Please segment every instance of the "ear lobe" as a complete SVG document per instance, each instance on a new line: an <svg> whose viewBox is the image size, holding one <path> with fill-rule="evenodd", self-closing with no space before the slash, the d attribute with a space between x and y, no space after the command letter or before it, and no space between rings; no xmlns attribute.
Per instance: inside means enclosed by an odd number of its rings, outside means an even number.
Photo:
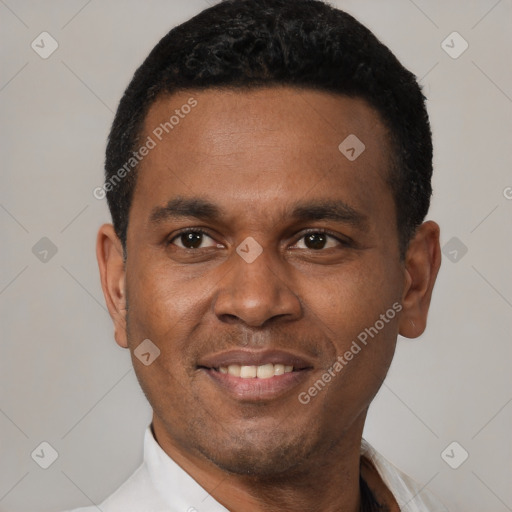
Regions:
<svg viewBox="0 0 512 512"><path fill-rule="evenodd" d="M100 227L97 237L96 253L100 274L102 288L108 310L111 317L114 323L114 332L116 341L122 348L128 348L126 332L126 302L125 279L125 265L123 257L123 250L121 242L117 236L112 224L105 224Z"/></svg>
<svg viewBox="0 0 512 512"><path fill-rule="evenodd" d="M405 280L402 301L403 311L400 318L399 334L408 338L415 338L421 335L426 327L428 313L433 289L441 263L441 252L439 240L440 230L438 225L432 221L427 221L420 226L410 243L405 258Z"/></svg>

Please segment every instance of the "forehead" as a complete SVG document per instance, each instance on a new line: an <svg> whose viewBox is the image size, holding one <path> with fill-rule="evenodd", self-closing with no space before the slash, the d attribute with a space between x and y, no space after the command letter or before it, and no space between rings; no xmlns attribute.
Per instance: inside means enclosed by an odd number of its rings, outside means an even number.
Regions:
<svg viewBox="0 0 512 512"><path fill-rule="evenodd" d="M270 87L245 90L233 89L208 89L200 91L184 91L159 97L151 106L144 122L144 134L149 135L165 145L174 142L174 152L179 154L181 149L185 151L192 145L202 152L217 149L217 144L227 144L242 141L251 142L250 133L258 137L253 142L279 143L285 141L289 147L294 142L300 142L300 147L296 147L302 154L311 153L320 159L327 150L327 157L337 155L339 143L348 135L358 135L372 148L387 149L388 140L385 127L378 112L363 99L307 89L298 89L287 87ZM215 156L215 151L210 151L210 156ZM180 148L185 142L186 148Z"/></svg>
<svg viewBox="0 0 512 512"><path fill-rule="evenodd" d="M383 200L391 201L391 193L386 183L390 158L387 130L378 113L363 100L318 91L281 87L247 90L222 90L183 91L159 98L151 107L145 120L141 142L151 141L152 148L140 163L133 207L141 213L151 207L165 204L174 197L203 197L239 210L250 207L253 214L269 214L273 207L281 211L287 200L293 202L315 196L324 199L345 199L347 204L365 208L370 215Z"/></svg>

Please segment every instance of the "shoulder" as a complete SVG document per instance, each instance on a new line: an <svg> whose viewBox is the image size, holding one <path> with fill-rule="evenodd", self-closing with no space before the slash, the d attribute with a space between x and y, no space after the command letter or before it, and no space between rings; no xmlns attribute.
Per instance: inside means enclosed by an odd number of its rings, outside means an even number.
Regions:
<svg viewBox="0 0 512 512"><path fill-rule="evenodd" d="M68 510L62 512L98 512L99 509L103 512L139 512L142 510L166 510L165 505L161 500L158 490L154 487L145 464L141 464L127 480L111 495L99 504Z"/></svg>

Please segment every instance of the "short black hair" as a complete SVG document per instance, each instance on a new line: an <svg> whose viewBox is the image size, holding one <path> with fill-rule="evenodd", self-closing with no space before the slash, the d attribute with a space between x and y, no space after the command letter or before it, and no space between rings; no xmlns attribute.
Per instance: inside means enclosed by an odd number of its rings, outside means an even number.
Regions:
<svg viewBox="0 0 512 512"><path fill-rule="evenodd" d="M350 15L319 0L224 0L174 28L161 39L135 73L119 104L108 140L105 165L106 195L116 233L121 240L126 258L126 242L129 213L137 177L137 166L130 172L118 173L130 159L140 143L146 115L152 104L162 95L185 90L201 90L211 88L249 89L261 87L288 86L318 90L366 100L379 114L387 128L392 155L387 178L395 201L400 253L402 257L417 227L423 222L430 206L432 166L432 137L423 93L414 75L404 67L387 47L379 41L373 33Z"/></svg>

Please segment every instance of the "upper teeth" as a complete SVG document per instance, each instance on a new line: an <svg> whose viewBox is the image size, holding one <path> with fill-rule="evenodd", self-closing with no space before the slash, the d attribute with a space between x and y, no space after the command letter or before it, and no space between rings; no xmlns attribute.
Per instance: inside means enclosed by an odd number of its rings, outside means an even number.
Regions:
<svg viewBox="0 0 512 512"><path fill-rule="evenodd" d="M273 364L269 363L261 366L249 366L234 364L230 365L227 367L219 367L219 372L242 378L255 378L255 377L263 379L291 372L293 371L293 365Z"/></svg>

